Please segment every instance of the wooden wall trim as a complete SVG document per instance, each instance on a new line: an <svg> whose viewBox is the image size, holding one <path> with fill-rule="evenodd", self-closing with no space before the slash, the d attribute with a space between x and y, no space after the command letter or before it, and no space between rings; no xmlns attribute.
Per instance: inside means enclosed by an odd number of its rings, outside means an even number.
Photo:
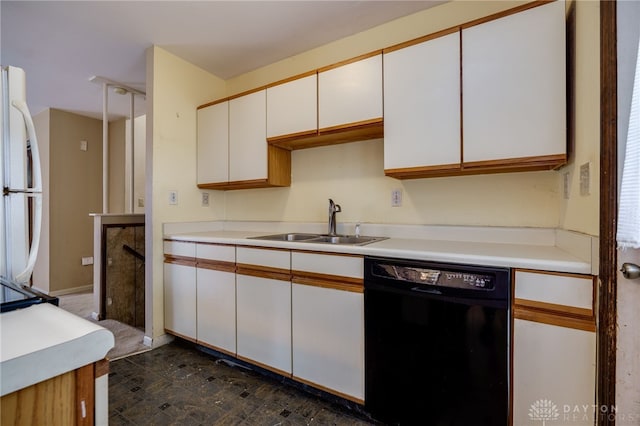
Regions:
<svg viewBox="0 0 640 426"><path fill-rule="evenodd" d="M351 58L332 64L322 67L317 69L318 74L346 65L373 57L382 54L383 50L379 49L374 51L367 53Z"/></svg>
<svg viewBox="0 0 640 426"><path fill-rule="evenodd" d="M597 366L597 406L614 407L616 398L617 290L617 260L616 239L617 217L617 66L617 1L600 0L600 160L600 177L599 280L599 316ZM597 425L615 425L615 419L608 416L598 416Z"/></svg>

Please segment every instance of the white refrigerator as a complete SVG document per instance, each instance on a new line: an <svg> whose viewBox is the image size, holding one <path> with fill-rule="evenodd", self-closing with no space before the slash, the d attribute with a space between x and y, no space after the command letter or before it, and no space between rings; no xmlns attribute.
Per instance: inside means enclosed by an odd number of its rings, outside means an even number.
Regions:
<svg viewBox="0 0 640 426"><path fill-rule="evenodd" d="M26 88L25 73L21 68L1 66L1 76L0 130L2 137L0 151L0 177L2 181L2 203L0 210L0 279L3 285L1 299L2 303L9 301L13 296L6 286L11 286L28 289L38 250L42 215L42 180L37 140L33 121L26 103Z"/></svg>

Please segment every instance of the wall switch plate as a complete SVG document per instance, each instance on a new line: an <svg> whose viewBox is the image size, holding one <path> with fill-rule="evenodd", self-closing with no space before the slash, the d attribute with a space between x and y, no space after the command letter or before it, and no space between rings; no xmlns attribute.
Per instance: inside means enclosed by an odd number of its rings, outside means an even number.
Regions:
<svg viewBox="0 0 640 426"><path fill-rule="evenodd" d="M564 174L563 172L563 196L566 201L570 198L570 184L571 186L570 174L569 172L565 172Z"/></svg>
<svg viewBox="0 0 640 426"><path fill-rule="evenodd" d="M144 208L144 198L141 197L137 199L137 203L138 207L142 208L143 206Z"/></svg>
<svg viewBox="0 0 640 426"><path fill-rule="evenodd" d="M81 261L83 266L91 265L95 262L94 261L93 257L82 257Z"/></svg>
<svg viewBox="0 0 640 426"><path fill-rule="evenodd" d="M81 140L80 143L80 150L83 151L87 151L88 149L88 144L86 140Z"/></svg>
<svg viewBox="0 0 640 426"><path fill-rule="evenodd" d="M209 193L205 192L202 192L201 195L201 203L202 207L208 207L209 205Z"/></svg>
<svg viewBox="0 0 640 426"><path fill-rule="evenodd" d="M590 195L590 162L586 162L580 166L580 196L586 196Z"/></svg>
<svg viewBox="0 0 640 426"><path fill-rule="evenodd" d="M177 205L178 203L178 195L177 191L172 191L169 191L169 205Z"/></svg>
<svg viewBox="0 0 640 426"><path fill-rule="evenodd" d="M402 189L394 189L392 190L391 199L391 206L394 207L400 207L402 204Z"/></svg>

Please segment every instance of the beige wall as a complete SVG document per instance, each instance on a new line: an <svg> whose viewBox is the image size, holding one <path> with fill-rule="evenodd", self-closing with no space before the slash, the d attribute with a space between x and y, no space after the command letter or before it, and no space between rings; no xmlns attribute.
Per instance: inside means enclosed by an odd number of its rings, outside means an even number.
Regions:
<svg viewBox="0 0 640 426"><path fill-rule="evenodd" d="M598 114L599 91L597 71L591 69L598 60L598 2L579 2L576 15L579 41L576 55L579 71L576 82L578 130L576 136L575 158L567 168L574 187L577 181L576 165L592 160L592 193L584 198L573 187L571 199L563 200L561 189L561 172L538 172L410 180L402 181L383 176L383 140L369 141L292 152L292 187L221 192L212 190L211 208L202 208L195 178L195 107L201 103L233 94L414 38L510 8L523 2L485 1L454 1L380 26L278 62L224 82L156 47L149 51L147 93L151 94L153 115L148 120L148 161L154 162L146 176L151 185L146 199L152 199L147 218L154 225L146 247L153 247L153 256L147 279L153 293L153 306L147 306L147 312L153 312L153 336L162 335L162 222L224 219L231 220L325 221L327 198L331 197L344 207L338 221L382 222L387 223L546 227L562 227L594 235L598 234ZM403 189L403 207L390 208L392 188ZM178 190L179 205L168 206L168 190Z"/></svg>
<svg viewBox="0 0 640 426"><path fill-rule="evenodd" d="M196 180L196 107L210 100L224 95L225 86L224 81L158 47L148 49L147 64L147 139L146 178L147 182L146 227L146 257L151 260L146 263L147 305L146 335L155 337L164 334L163 319L163 284L162 277L163 261L162 224L167 222L223 219L224 215L224 193L212 193L209 207L201 207L200 192L195 184ZM178 191L178 205L168 205L168 194L170 190Z"/></svg>
<svg viewBox="0 0 640 426"><path fill-rule="evenodd" d="M127 120L123 118L109 123L109 169L108 178L109 182L108 207L110 213L124 213L126 208L125 201L125 152L126 148L125 133L125 125Z"/></svg>
<svg viewBox="0 0 640 426"><path fill-rule="evenodd" d="M82 266L80 258L93 256L93 222L88 213L101 211L102 202L102 125L101 121L54 109L49 109L36 117L38 135L43 147L42 154L45 207L43 223L43 237L39 257L34 275L34 284L51 294L57 295L90 288L93 281L93 273L92 266ZM88 151L79 150L81 140L87 140Z"/></svg>
<svg viewBox="0 0 640 426"><path fill-rule="evenodd" d="M124 118L109 123L109 213L125 213L129 212L130 141L130 119ZM144 205L145 187L145 156L146 134L146 115L135 117L134 128L134 136L135 146L134 159L135 163L134 170L135 177L134 182L134 205L133 213L144 213L144 206L138 207L138 199L142 199Z"/></svg>

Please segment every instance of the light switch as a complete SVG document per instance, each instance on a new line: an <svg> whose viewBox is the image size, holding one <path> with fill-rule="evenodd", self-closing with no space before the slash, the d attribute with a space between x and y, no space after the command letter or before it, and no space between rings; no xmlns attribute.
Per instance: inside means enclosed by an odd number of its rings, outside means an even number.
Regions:
<svg viewBox="0 0 640 426"><path fill-rule="evenodd" d="M88 144L86 140L81 140L80 143L80 150L83 151L87 151L88 149Z"/></svg>
<svg viewBox="0 0 640 426"><path fill-rule="evenodd" d="M586 196L590 195L590 162L586 162L580 166L580 196Z"/></svg>

